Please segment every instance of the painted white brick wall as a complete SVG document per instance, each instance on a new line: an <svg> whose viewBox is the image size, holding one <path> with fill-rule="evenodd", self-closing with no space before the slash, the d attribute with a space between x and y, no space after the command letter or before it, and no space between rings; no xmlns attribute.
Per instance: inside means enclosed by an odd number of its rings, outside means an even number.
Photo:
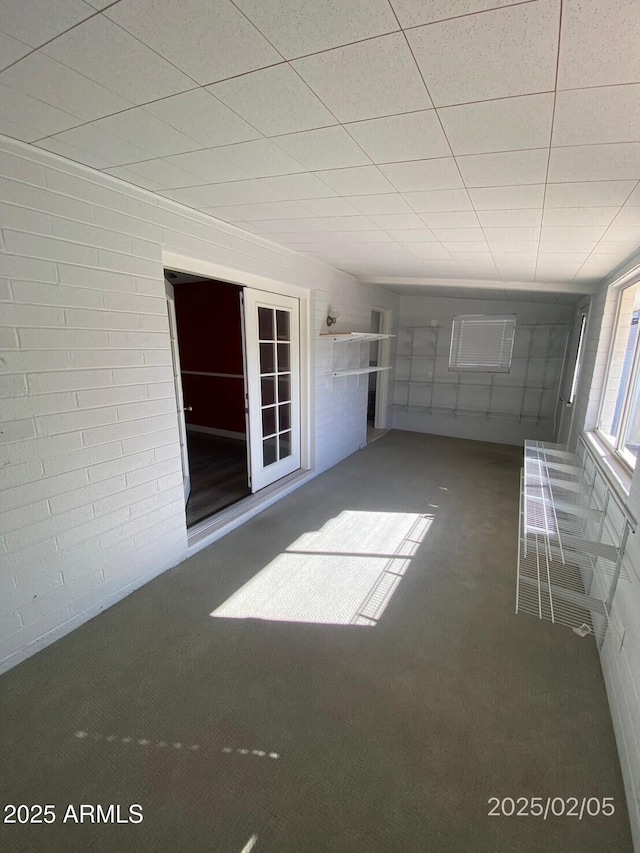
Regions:
<svg viewBox="0 0 640 853"><path fill-rule="evenodd" d="M341 327L368 330L372 306L396 309L400 299L387 291L356 284L351 276L123 182L5 137L0 137L0 393L2 397L0 461L2 514L0 532L0 671L7 668L70 630L185 557L187 541L162 265L163 249L310 289L312 305L311 354L312 457L317 474L357 450L364 439L366 424L366 380L339 385L330 381L330 352L320 336L329 302L341 306Z"/></svg>
<svg viewBox="0 0 640 853"><path fill-rule="evenodd" d="M600 656L624 780L635 850L640 850L640 619L640 531L628 539L627 554L631 576L630 580L620 579L614 599L609 629L600 652ZM570 446L574 445L582 431L592 430L596 427L599 405L604 386L606 367L615 323L617 296L609 281L604 282L592 299L585 348L585 356L576 398L576 410L572 427ZM626 507L640 520L640 469L635 470Z"/></svg>

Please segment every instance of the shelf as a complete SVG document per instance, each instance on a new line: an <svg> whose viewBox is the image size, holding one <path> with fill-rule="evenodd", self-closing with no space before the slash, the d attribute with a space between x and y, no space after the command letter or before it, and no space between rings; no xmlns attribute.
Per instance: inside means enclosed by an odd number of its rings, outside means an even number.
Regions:
<svg viewBox="0 0 640 853"><path fill-rule="evenodd" d="M434 413L447 414L455 416L459 415L488 418L497 418L521 421L530 421L538 423L550 421L551 417L542 416L532 413L524 413L488 411L484 409L456 408L451 406L427 406L404 404L391 404L390 408L396 410L411 411L427 413Z"/></svg>
<svg viewBox="0 0 640 853"><path fill-rule="evenodd" d="M378 333L356 332L350 332L346 333L321 333L320 337L331 339L333 343L354 342L369 342L389 339L395 336L394 335Z"/></svg>
<svg viewBox="0 0 640 853"><path fill-rule="evenodd" d="M628 577L624 564L624 553L628 536L636 523L611 489L596 458L581 438L577 454L569 453L563 446L534 441L525 441L525 464L521 474L518 558L516 592L516 613L523 612L569 627L581 637L593 633L600 646L608 627L608 618L619 577Z"/></svg>
<svg viewBox="0 0 640 853"><path fill-rule="evenodd" d="M335 370L331 373L334 377L352 375L361 375L390 370L391 366L379 367L375 366L371 367L351 368Z"/></svg>
<svg viewBox="0 0 640 853"><path fill-rule="evenodd" d="M495 384L466 382L435 380L436 381L424 380L400 379L394 379L395 384L454 387L468 387L480 389L485 389L493 391L503 389L513 389L531 391L548 391L555 392L556 388L537 386L525 386L513 384Z"/></svg>

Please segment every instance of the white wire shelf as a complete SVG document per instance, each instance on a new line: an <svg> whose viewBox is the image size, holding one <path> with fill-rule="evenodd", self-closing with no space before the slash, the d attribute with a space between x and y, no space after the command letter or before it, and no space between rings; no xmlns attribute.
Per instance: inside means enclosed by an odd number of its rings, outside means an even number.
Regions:
<svg viewBox="0 0 640 853"><path fill-rule="evenodd" d="M335 377L353 375L359 375L385 371L391 369L391 366L375 366L371 367L349 368L334 370L332 374Z"/></svg>
<svg viewBox="0 0 640 853"><path fill-rule="evenodd" d="M333 343L356 342L369 342L389 339L395 336L390 334L363 332L347 332L345 333L321 333L320 337L331 339Z"/></svg>
<svg viewBox="0 0 640 853"><path fill-rule="evenodd" d="M390 409L409 411L413 411L427 413L439 413L444 414L491 418L497 418L521 421L530 421L538 423L552 421L551 417L540 415L536 413L505 412L476 408L458 408L451 406L435 406L404 404L395 403L390 405Z"/></svg>
<svg viewBox="0 0 640 853"><path fill-rule="evenodd" d="M611 489L598 462L581 438L577 454L570 453L562 446L531 440L525 442L525 462L521 475L518 558L516 592L516 613L523 612L572 628L579 635L593 634L601 645L608 627L608 617L619 578L630 579L623 559L628 535L635 527L635 521Z"/></svg>

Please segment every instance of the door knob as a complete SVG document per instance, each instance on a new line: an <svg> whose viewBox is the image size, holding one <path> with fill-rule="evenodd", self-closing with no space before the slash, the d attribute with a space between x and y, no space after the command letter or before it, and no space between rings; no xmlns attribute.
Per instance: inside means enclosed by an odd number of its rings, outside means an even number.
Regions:
<svg viewBox="0 0 640 853"><path fill-rule="evenodd" d="M183 410L185 412L191 412L192 410L192 406L186 406L188 407L184 407Z"/></svg>

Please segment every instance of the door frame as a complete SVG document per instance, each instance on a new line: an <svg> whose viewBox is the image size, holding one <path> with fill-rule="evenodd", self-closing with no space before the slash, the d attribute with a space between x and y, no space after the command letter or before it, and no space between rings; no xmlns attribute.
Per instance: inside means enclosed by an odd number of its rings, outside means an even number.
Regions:
<svg viewBox="0 0 640 853"><path fill-rule="evenodd" d="M388 417L389 382L389 369L376 372L376 395L374 425L374 429L387 429ZM373 305L370 310L377 312L380 316L380 334L391 334L392 311L387 308L380 307ZM390 366L391 338L386 338L378 341L378 366Z"/></svg>
<svg viewBox="0 0 640 853"><path fill-rule="evenodd" d="M313 354L311 344L311 289L252 273L241 271L199 258L195 258L169 251L162 250L162 267L189 274L193 274L279 295L291 296L299 300L300 312L299 322L300 358L300 463L302 475L315 468L315 448L311 438L310 430L312 421L311 402L311 382ZM202 528L196 524L193 529L197 533ZM206 525L206 519L201 526Z"/></svg>
<svg viewBox="0 0 640 853"><path fill-rule="evenodd" d="M184 395L182 386L178 331L175 304L175 293L173 285L166 278L164 279L172 361L172 368L176 399L176 407L181 455L185 508L189 497L191 489L186 422L184 404Z"/></svg>

